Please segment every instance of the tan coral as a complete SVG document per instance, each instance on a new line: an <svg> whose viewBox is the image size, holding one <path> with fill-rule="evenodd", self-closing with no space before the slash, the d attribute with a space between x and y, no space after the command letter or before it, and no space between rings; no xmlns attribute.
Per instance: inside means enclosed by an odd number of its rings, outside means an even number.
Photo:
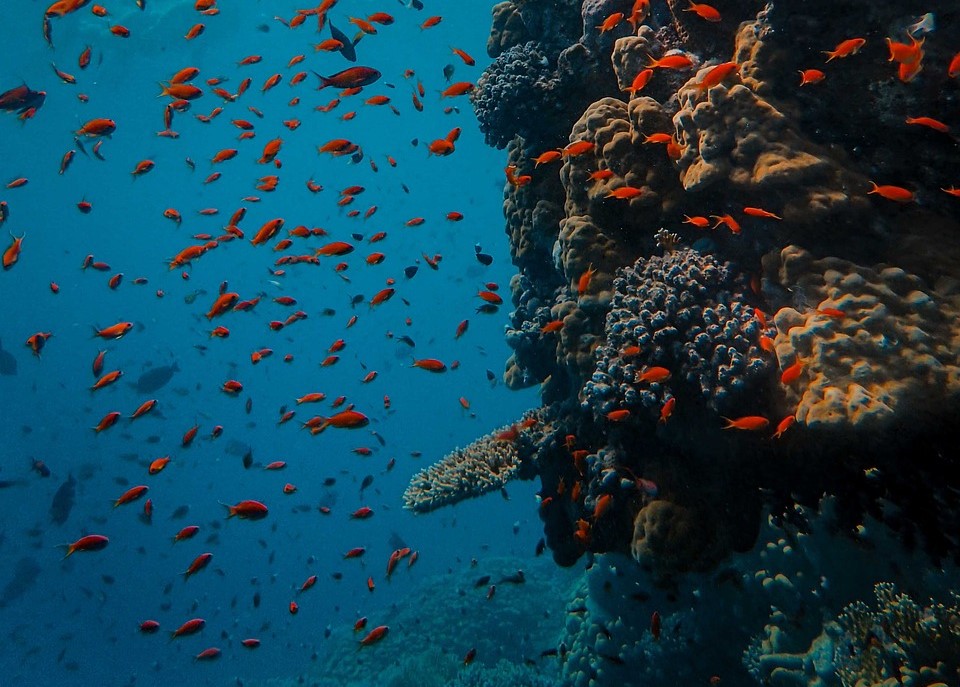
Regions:
<svg viewBox="0 0 960 687"><path fill-rule="evenodd" d="M492 58L498 57L501 53L510 48L530 40L518 6L509 0L495 4L492 9L492 24L486 47L488 55Z"/></svg>
<svg viewBox="0 0 960 687"><path fill-rule="evenodd" d="M806 138L788 116L732 77L727 85L713 87L704 92L696 87L706 73L707 66L681 89L678 95L680 108L674 118L683 152L679 160L681 182L687 191L698 192L719 185L725 193L731 190L759 205L773 194L779 195L787 201L780 214L790 223L803 225L867 211L869 206L864 194L850 194L850 189L867 188L866 179L846 167L836 155Z"/></svg>
<svg viewBox="0 0 960 687"><path fill-rule="evenodd" d="M716 538L712 538L709 525L710 519L690 508L660 498L644 506L635 517L631 553L638 562L651 568L657 575L663 576L705 568L715 562L722 549Z"/></svg>
<svg viewBox="0 0 960 687"><path fill-rule="evenodd" d="M518 477L522 461L517 441L497 438L505 433L516 429L515 424L498 428L476 440L464 448L457 448L436 463L414 474L403 496L404 508L418 512L426 512L502 488L508 482ZM539 424L544 416L540 410L525 413L524 420L535 420L537 425L521 432L521 436L527 435L535 444L545 431Z"/></svg>
<svg viewBox="0 0 960 687"><path fill-rule="evenodd" d="M779 332L774 341L782 369L799 359L804 365L800 381L786 386L787 401L796 404L796 419L809 427L868 430L915 426L918 421L946 413L960 400L960 308L957 300L941 296L924 285L918 277L892 266L865 267L833 257L817 259L799 247L789 246L778 253L770 253L763 260L766 277L791 292L802 301L797 308L782 307L773 318Z"/></svg>

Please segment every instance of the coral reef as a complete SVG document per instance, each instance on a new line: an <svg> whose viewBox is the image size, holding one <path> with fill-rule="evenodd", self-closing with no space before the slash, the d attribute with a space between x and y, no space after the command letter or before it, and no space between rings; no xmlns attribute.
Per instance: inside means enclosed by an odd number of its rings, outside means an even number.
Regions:
<svg viewBox="0 0 960 687"><path fill-rule="evenodd" d="M919 422L957 404L960 393L960 314L957 299L940 296L915 276L889 264L867 268L839 258L816 258L807 251L790 245L777 254L768 255L763 264L772 290L774 286L792 293L795 307L780 308L774 319L778 331L774 343L782 365L802 360L804 383L799 387L787 386L788 401L796 404L796 419L811 429L826 428L872 432L889 428L903 417L913 417Z"/></svg>
<svg viewBox="0 0 960 687"><path fill-rule="evenodd" d="M844 687L879 687L892 681L896 684L950 684L960 679L960 594L952 591L950 605L931 602L923 607L905 593L899 593L893 583L879 583L875 586L876 606L875 610L861 600L848 605L836 620L843 632L835 651L837 671Z"/></svg>
<svg viewBox="0 0 960 687"><path fill-rule="evenodd" d="M960 245L954 193L954 151L942 130L905 121L922 113L942 117L960 93L960 81L946 74L951 47L960 41L960 12L938 9L934 28L919 0L880 5L854 0L766 3L756 0L716 8L681 0L653 4L639 25L627 20L642 3L613 0L515 0L497 5L488 50L494 58L473 95L478 120L491 145L508 148L504 216L518 275L513 279L506 381L513 388L539 384L550 431L531 445L520 464L541 480L539 515L556 562L569 566L586 553L629 552L664 585L716 565L753 545L765 507L782 514L835 493L843 528L870 516L896 532L905 548L922 547L938 562L960 558L960 511L954 503L960 463L951 427L957 411ZM883 35L923 49L909 79L890 61ZM860 33L866 42L829 61L825 53ZM822 633L819 657L834 638L818 625L805 642ZM798 72L813 69L811 80L801 86ZM888 185L884 196L871 183Z"/></svg>
<svg viewBox="0 0 960 687"><path fill-rule="evenodd" d="M389 636L374 647L357 650L358 637L351 629L355 618L344 618L333 630L321 658L302 679L308 684L323 687L367 687L375 675L377 684L387 687L466 687L470 685L513 685L535 687L557 683L557 667L546 660L535 665L540 681L527 667L562 629L563 615L550 609L562 608L580 574L559 568L545 560L490 558L455 571L427 577L406 593L418 603L396 605L376 621L390 627ZM487 600L488 583L476 584L485 577L497 588L496 594ZM470 649L476 649L476 658L468 667L463 659Z"/></svg>

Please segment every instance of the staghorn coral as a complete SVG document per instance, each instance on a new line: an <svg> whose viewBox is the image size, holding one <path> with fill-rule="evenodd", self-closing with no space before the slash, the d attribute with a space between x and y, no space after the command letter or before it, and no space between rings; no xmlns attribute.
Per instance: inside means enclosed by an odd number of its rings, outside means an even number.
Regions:
<svg viewBox="0 0 960 687"><path fill-rule="evenodd" d="M509 425L499 428L476 440L463 449L457 448L436 463L414 475L403 495L404 507L415 512L426 512L499 489L511 480L521 477L524 460L530 456L543 435L543 429L539 424L543 414L538 410L525 412L520 428L516 425Z"/></svg>
<svg viewBox="0 0 960 687"><path fill-rule="evenodd" d="M680 249L660 257L639 260L631 267L623 268L614 283L615 292L606 323L605 341L597 350L597 370L583 388L582 408L600 416L616 408L658 410L669 395L678 393L677 388L685 384L688 393L719 412L742 403L744 396L758 385L770 367L755 342L759 334L759 326L745 296L742 281L730 264L690 249ZM637 376L648 366L664 367L671 371L672 378L666 383L637 384Z"/></svg>
<svg viewBox="0 0 960 687"><path fill-rule="evenodd" d="M783 366L798 359L804 362L802 385L787 387L787 401L796 403L798 420L812 428L854 429L867 432L900 424L900 417L914 417L922 427L924 418L942 415L946 409L953 408L960 397L960 310L955 298L941 297L915 276L892 266L863 267L839 258L815 258L810 253L793 245L763 258L768 290L774 295L773 283L794 294L794 307L782 307L774 317L778 332L773 342ZM823 314L841 310L842 316Z"/></svg>
<svg viewBox="0 0 960 687"><path fill-rule="evenodd" d="M838 674L844 687L878 687L892 684L955 684L960 677L960 596L953 590L949 605L931 602L923 607L905 593L898 593L894 583L875 584L876 610L861 600L848 605L836 620L843 631L834 654Z"/></svg>

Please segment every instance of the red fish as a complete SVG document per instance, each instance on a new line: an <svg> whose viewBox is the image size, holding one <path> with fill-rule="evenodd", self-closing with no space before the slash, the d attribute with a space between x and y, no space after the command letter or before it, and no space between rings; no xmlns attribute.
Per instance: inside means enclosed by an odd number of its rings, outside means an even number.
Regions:
<svg viewBox="0 0 960 687"><path fill-rule="evenodd" d="M381 74L378 70L369 67L361 66L354 66L336 73L328 77L325 77L315 73L321 81L318 90L331 86L342 89L359 87L368 85L374 83L380 78Z"/></svg>
<svg viewBox="0 0 960 687"><path fill-rule="evenodd" d="M253 500L245 500L239 502L235 505L221 504L228 509L228 518L237 517L243 519L257 520L265 518L268 513L268 509L263 503Z"/></svg>
<svg viewBox="0 0 960 687"><path fill-rule="evenodd" d="M82 552L97 551L104 549L108 545L109 540L106 536L93 534L82 537L71 544L67 545L67 550L64 558L68 557L78 551Z"/></svg>

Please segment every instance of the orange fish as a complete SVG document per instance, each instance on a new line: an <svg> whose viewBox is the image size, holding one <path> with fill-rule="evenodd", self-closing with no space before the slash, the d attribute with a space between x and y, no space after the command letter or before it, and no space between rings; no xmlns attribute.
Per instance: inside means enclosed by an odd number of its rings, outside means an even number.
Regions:
<svg viewBox="0 0 960 687"><path fill-rule="evenodd" d="M169 456L164 456L159 458L158 458L151 462L148 468L148 473L151 475L155 475L162 471L167 465L170 461Z"/></svg>
<svg viewBox="0 0 960 687"><path fill-rule="evenodd" d="M877 185L874 181L869 181L872 187L868 194L875 194L892 201L903 203L913 202L914 198L914 194L906 188L892 185Z"/></svg>
<svg viewBox="0 0 960 687"><path fill-rule="evenodd" d="M132 329L134 325L130 322L121 322L102 329L98 329L94 326L95 335L105 339L120 339Z"/></svg>
<svg viewBox="0 0 960 687"><path fill-rule="evenodd" d="M670 378L671 373L667 368L658 366L644 368L642 372L635 376L635 383L643 382L656 383L662 382Z"/></svg>
<svg viewBox="0 0 960 687"><path fill-rule="evenodd" d="M605 18L603 22L595 27L599 29L601 34L616 28L624 18L624 12L615 12Z"/></svg>
<svg viewBox="0 0 960 687"><path fill-rule="evenodd" d="M653 69L659 68L668 69L685 69L691 67L693 62L690 58L682 54L675 54L665 56L659 59L655 59L648 54L650 61L646 68Z"/></svg>
<svg viewBox="0 0 960 687"><path fill-rule="evenodd" d="M96 381L94 385L90 387L91 391L97 390L116 382L123 374L121 370L115 370L105 374Z"/></svg>
<svg viewBox="0 0 960 687"><path fill-rule="evenodd" d="M794 415L787 415L778 424L775 432L771 438L778 439L795 423L796 419Z"/></svg>
<svg viewBox="0 0 960 687"><path fill-rule="evenodd" d="M108 546L109 540L106 536L93 534L82 537L71 544L67 545L67 551L64 557L65 558L76 552L99 551Z"/></svg>
<svg viewBox="0 0 960 687"><path fill-rule="evenodd" d="M644 89L654 74L652 69L647 68L640 71L634 79L629 87L623 90L630 93L635 94Z"/></svg>
<svg viewBox="0 0 960 687"><path fill-rule="evenodd" d="M690 6L684 10L693 12L706 21L715 22L721 22L721 13L713 7L709 5L701 3L696 3L690 0Z"/></svg>
<svg viewBox="0 0 960 687"><path fill-rule="evenodd" d="M582 273L578 280L578 295L583 296L589 288L593 275L598 271L593 268L591 263L587 270Z"/></svg>
<svg viewBox="0 0 960 687"><path fill-rule="evenodd" d="M85 123L80 129L75 132L78 136L97 137L108 136L114 132L117 126L115 120L104 118L95 118Z"/></svg>
<svg viewBox="0 0 960 687"><path fill-rule="evenodd" d="M475 59L464 51L455 47L451 47L452 52L462 59L465 65L470 66L475 66Z"/></svg>
<svg viewBox="0 0 960 687"><path fill-rule="evenodd" d="M15 236L11 233L12 242L9 247L5 250L2 256L2 266L4 270L9 270L18 262L22 249L22 244L25 234L18 237Z"/></svg>
<svg viewBox="0 0 960 687"><path fill-rule="evenodd" d="M951 60L948 67L948 76L951 78L957 78L960 74L960 52L958 52Z"/></svg>
<svg viewBox="0 0 960 687"><path fill-rule="evenodd" d="M666 423L673 413L676 403L676 397L671 397L665 402L661 408L658 423Z"/></svg>
<svg viewBox="0 0 960 687"><path fill-rule="evenodd" d="M697 85L697 90L702 92L721 83L732 75L739 72L740 64L731 61L722 63L710 69L700 82Z"/></svg>
<svg viewBox="0 0 960 687"><path fill-rule="evenodd" d="M825 62L829 62L836 58L845 58L858 52L865 44L866 40L862 38L853 38L845 40L838 44L833 51L822 51L829 57Z"/></svg>
<svg viewBox="0 0 960 687"><path fill-rule="evenodd" d="M606 414L607 419L612 422L620 422L625 420L629 418L631 414L629 409L619 409L611 411Z"/></svg>
<svg viewBox="0 0 960 687"><path fill-rule="evenodd" d="M927 127L942 133L949 133L949 126L938 120L925 116L920 117L907 117L904 123L911 125L918 125Z"/></svg>
<svg viewBox="0 0 960 687"><path fill-rule="evenodd" d="M208 320L212 320L213 318L221 315L234 306L239 299L239 294L234 292L227 292L218 296L207 313L206 316Z"/></svg>
<svg viewBox="0 0 960 687"><path fill-rule="evenodd" d="M114 508L134 501L140 498L148 491L149 487L143 485L139 485L130 488L114 502Z"/></svg>
<svg viewBox="0 0 960 687"><path fill-rule="evenodd" d="M92 428L95 432L99 433L113 426L122 415L117 411L113 411L106 414L100 421L97 426Z"/></svg>
<svg viewBox="0 0 960 687"><path fill-rule="evenodd" d="M801 76L801 81L800 85L801 87L805 85L818 83L824 79L826 75L823 71L815 69L808 69L806 70L802 70L798 72Z"/></svg>
<svg viewBox="0 0 960 687"><path fill-rule="evenodd" d="M761 416L745 416L734 419L723 417L721 418L727 423L722 429L733 429L751 431L756 431L764 429L769 425L769 420Z"/></svg>
<svg viewBox="0 0 960 687"><path fill-rule="evenodd" d="M422 369L436 373L446 372L447 366L442 361L430 358L426 358L422 359L413 359L413 366Z"/></svg>
<svg viewBox="0 0 960 687"><path fill-rule="evenodd" d="M262 519L268 515L268 509L263 503L253 500L244 500L239 502L235 505L221 504L228 509L228 513L227 518L237 517L243 519L257 520Z"/></svg>
<svg viewBox="0 0 960 687"><path fill-rule="evenodd" d="M781 376L781 383L785 385L789 385L798 379L803 369L803 362L799 359L788 367L783 370Z"/></svg>
<svg viewBox="0 0 960 687"><path fill-rule="evenodd" d="M744 214L756 217L781 220L782 218L773 213L757 207L744 207L743 210Z"/></svg>
<svg viewBox="0 0 960 687"><path fill-rule="evenodd" d="M368 646L380 641L387 636L389 630L389 626L382 625L371 630L364 638L360 640L360 646ZM372 577L368 585L373 592Z"/></svg>

